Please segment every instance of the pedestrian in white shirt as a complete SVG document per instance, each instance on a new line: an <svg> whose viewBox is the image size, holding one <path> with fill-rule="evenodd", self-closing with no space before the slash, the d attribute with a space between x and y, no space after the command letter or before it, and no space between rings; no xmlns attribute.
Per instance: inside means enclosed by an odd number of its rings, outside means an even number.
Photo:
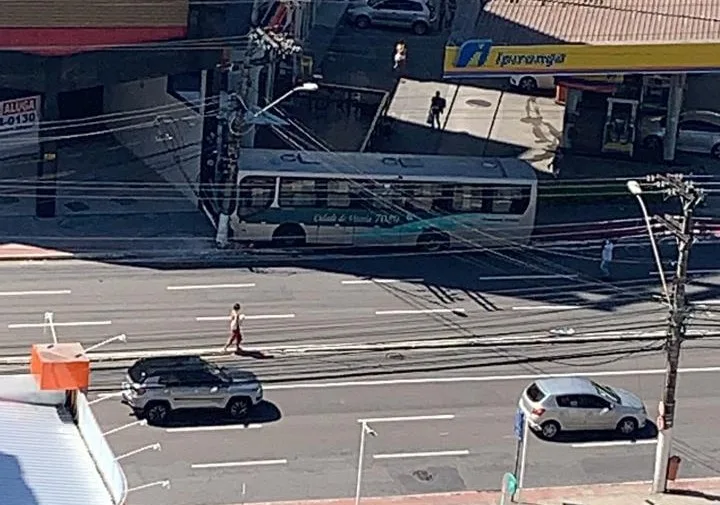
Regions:
<svg viewBox="0 0 720 505"><path fill-rule="evenodd" d="M610 267L613 260L613 256L614 244L610 239L606 239L603 246L600 267L600 269L604 277L608 278L611 274L610 271Z"/></svg>
<svg viewBox="0 0 720 505"><path fill-rule="evenodd" d="M230 336L224 347L225 353L230 345L235 344L237 354L241 354L241 344L243 339L242 332L242 324L246 316L242 313L240 304L236 303L232 308L229 318L230 320Z"/></svg>

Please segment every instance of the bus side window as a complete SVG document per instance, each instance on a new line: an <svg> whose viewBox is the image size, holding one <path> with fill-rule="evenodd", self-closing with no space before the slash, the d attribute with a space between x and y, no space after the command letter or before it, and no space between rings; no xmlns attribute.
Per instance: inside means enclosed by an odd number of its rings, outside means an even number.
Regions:
<svg viewBox="0 0 720 505"><path fill-rule="evenodd" d="M327 180L327 196L326 200L328 208L349 208L351 203L350 190L350 182L346 180Z"/></svg>
<svg viewBox="0 0 720 505"><path fill-rule="evenodd" d="M316 207L318 198L315 187L316 180L312 179L292 178L282 178L280 185L280 207Z"/></svg>
<svg viewBox="0 0 720 505"><path fill-rule="evenodd" d="M484 192L483 188L479 186L460 185L456 187L453 202L453 210L460 212L483 212L484 208Z"/></svg>
<svg viewBox="0 0 720 505"><path fill-rule="evenodd" d="M530 196L531 190L527 187L523 187L519 189L519 193L517 197L513 201L510 208L510 213L518 215L524 214L527 210L530 204Z"/></svg>
<svg viewBox="0 0 720 505"><path fill-rule="evenodd" d="M418 184L408 185L403 192L405 197L404 204L406 209L426 212L431 212L435 203L440 195L440 188L438 184L434 183L423 182Z"/></svg>
<svg viewBox="0 0 720 505"><path fill-rule="evenodd" d="M512 203L513 191L511 188L497 188L493 191L492 202L492 208L491 212L494 214L509 214Z"/></svg>
<svg viewBox="0 0 720 505"><path fill-rule="evenodd" d="M498 187L493 190L492 203L492 213L499 214L508 214L519 215L525 213L529 205L530 199L530 189L525 187L514 187Z"/></svg>
<svg viewBox="0 0 720 505"><path fill-rule="evenodd" d="M435 210L444 213L452 212L453 208L453 201L454 199L455 185L444 184L440 186L437 194L433 201L433 210Z"/></svg>
<svg viewBox="0 0 720 505"><path fill-rule="evenodd" d="M379 194L380 189L372 181L352 180L349 187L350 208L361 210L371 210L377 205L377 201L381 198Z"/></svg>
<svg viewBox="0 0 720 505"><path fill-rule="evenodd" d="M263 177L257 176L255 177L246 177L242 179L239 184L239 209L241 214L253 210L268 208L271 206L274 199L275 189L275 177Z"/></svg>

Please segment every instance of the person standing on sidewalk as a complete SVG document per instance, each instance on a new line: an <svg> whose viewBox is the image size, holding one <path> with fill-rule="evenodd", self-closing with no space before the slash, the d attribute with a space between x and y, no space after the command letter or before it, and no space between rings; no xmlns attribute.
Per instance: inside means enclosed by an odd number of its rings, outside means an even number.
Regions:
<svg viewBox="0 0 720 505"><path fill-rule="evenodd" d="M435 96L432 97L430 107L428 122L433 130L437 126L438 129L441 129L441 122L440 118L444 111L446 107L446 100L440 95L440 91L436 91Z"/></svg>
<svg viewBox="0 0 720 505"><path fill-rule="evenodd" d="M236 354L241 354L242 332L242 324L246 316L241 312L241 304L237 303L233 305L230 315L230 336L224 347L223 351L227 352L229 346L235 343L236 349Z"/></svg>
<svg viewBox="0 0 720 505"><path fill-rule="evenodd" d="M403 72L405 68L407 56L407 48L406 44L403 40L399 40L395 46L395 51L393 59L393 69L399 72Z"/></svg>
<svg viewBox="0 0 720 505"><path fill-rule="evenodd" d="M609 278L611 274L610 269L613 258L614 244L611 239L606 239L602 250L600 268L602 274L604 278Z"/></svg>

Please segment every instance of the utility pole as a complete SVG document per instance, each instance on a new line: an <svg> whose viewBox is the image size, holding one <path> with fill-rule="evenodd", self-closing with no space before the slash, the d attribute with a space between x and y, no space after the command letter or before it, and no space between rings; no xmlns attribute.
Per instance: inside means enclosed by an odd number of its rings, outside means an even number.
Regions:
<svg viewBox="0 0 720 505"><path fill-rule="evenodd" d="M216 164L215 183L217 190L219 212L217 226L216 242L219 248L228 247L229 217L232 212L232 189L233 183L232 179L233 169L232 159L237 150L233 148L231 141L230 121L232 117L233 101L231 93L231 74L235 68L232 61L233 53L231 49L223 50L222 60L219 66L220 76L219 108L218 119L218 134L219 148L216 153L218 158Z"/></svg>
<svg viewBox="0 0 720 505"><path fill-rule="evenodd" d="M659 407L658 426L658 434L652 491L656 493L664 493L667 488L667 479L668 461L670 456L675 415L677 378L682 344L686 333L686 324L690 312L686 298L686 287L689 257L694 238L693 217L694 210L703 198L703 192L695 187L692 182L684 181L681 175L659 175L648 178L669 197L679 197L682 209L682 215L678 217L668 216L654 216L675 237L678 245L678 253L675 277L670 292L663 294L669 297L668 303L670 307L666 340L666 370L665 383Z"/></svg>
<svg viewBox="0 0 720 505"><path fill-rule="evenodd" d="M254 28L249 32L247 46L243 52L242 62L238 65L229 60L236 54L233 50L221 65L222 81L220 94L219 135L220 144L217 167L220 207L216 238L217 247L224 248L229 245L230 219L236 208L237 182L240 161L239 157L241 149L254 148L255 125L251 123L245 124L245 117L257 106L260 70L272 53L284 57L297 52L302 49L290 39L280 35L269 33L260 28Z"/></svg>

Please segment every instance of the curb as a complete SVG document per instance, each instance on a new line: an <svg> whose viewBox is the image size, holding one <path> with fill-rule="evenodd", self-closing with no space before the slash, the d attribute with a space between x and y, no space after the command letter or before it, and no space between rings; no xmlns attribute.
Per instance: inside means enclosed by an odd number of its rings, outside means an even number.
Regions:
<svg viewBox="0 0 720 505"><path fill-rule="evenodd" d="M662 337L663 331L651 332L624 332L624 334L590 333L582 335L561 335L543 334L500 337L473 337L438 340L431 339L382 342L344 343L322 345L262 346L246 347L244 351L283 356L321 355L327 353L334 354L352 352L382 352L414 350L473 348L503 348L508 347L556 344L561 343L565 344L655 341ZM213 348L205 348L159 349L151 351L144 350L108 352L93 352L86 354L92 363L132 361L146 357L159 356L177 356L200 355L204 357L218 357L229 356L221 347ZM0 366L26 365L30 363L30 357L26 355L0 357ZM720 331L716 332L704 331L702 336L719 335Z"/></svg>
<svg viewBox="0 0 720 505"><path fill-rule="evenodd" d="M634 482L606 483L583 485L529 488L522 489L521 496L523 504L560 500L564 503L566 499L594 496L595 497L629 495L640 498L637 502L643 502L643 498L652 495L650 488L651 481L638 481ZM497 503L501 491L497 489L409 495L374 497L362 497L362 502L380 505L488 505ZM672 491L691 490L720 490L720 478L712 478L680 479L668 484L668 491L664 496L673 497ZM334 499L300 500L268 502L252 502L244 505L354 505L355 501L351 498L338 498Z"/></svg>

